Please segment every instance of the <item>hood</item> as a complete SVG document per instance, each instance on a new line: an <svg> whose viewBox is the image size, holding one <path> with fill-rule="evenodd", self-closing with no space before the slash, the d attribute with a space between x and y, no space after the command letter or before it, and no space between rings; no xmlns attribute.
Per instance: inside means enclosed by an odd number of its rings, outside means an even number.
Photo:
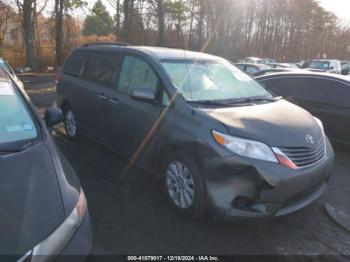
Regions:
<svg viewBox="0 0 350 262"><path fill-rule="evenodd" d="M311 114L299 107L284 100L278 100L280 101L263 104L248 106L226 108L214 109L198 109L201 111L225 125L229 134L240 137L260 141L270 146L279 147L312 147L306 140L306 135L312 135L318 142L322 137L322 131L318 124Z"/></svg>
<svg viewBox="0 0 350 262"><path fill-rule="evenodd" d="M49 150L45 144L41 142L32 148L22 152L8 155L0 155L0 241L0 254L12 254L22 255L50 235L64 219L64 211L56 174L52 162Z"/></svg>

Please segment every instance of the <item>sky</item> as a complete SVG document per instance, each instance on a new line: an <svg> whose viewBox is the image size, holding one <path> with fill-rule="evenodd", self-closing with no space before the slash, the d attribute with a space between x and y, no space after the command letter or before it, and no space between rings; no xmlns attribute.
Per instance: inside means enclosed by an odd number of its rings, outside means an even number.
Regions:
<svg viewBox="0 0 350 262"><path fill-rule="evenodd" d="M349 22L350 22L350 0L319 0L320 3L322 7L324 7L326 10L331 11L336 14L339 18L346 20Z"/></svg>
<svg viewBox="0 0 350 262"><path fill-rule="evenodd" d="M331 11L336 14L339 18L343 19L350 23L350 0L318 0L322 7L324 7L326 10ZM102 2L106 5L110 12L110 13L114 13L112 9L108 3L108 0L102 0ZM90 4L91 7L96 0L89 0L88 1Z"/></svg>

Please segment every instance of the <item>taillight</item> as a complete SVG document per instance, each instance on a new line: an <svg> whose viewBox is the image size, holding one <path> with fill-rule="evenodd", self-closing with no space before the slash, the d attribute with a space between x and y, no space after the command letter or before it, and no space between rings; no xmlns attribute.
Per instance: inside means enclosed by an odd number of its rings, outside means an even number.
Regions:
<svg viewBox="0 0 350 262"><path fill-rule="evenodd" d="M58 72L55 76L55 78L54 78L56 85L60 79L60 72Z"/></svg>

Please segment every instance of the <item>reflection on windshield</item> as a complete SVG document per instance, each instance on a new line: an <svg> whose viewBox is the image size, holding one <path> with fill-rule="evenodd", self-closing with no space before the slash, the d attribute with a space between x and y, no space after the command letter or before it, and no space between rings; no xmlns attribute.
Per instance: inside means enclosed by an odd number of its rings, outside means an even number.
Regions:
<svg viewBox="0 0 350 262"><path fill-rule="evenodd" d="M38 136L37 130L31 117L25 106L24 102L21 98L19 93L14 87L11 81L3 80L0 79L0 149L6 144L33 139Z"/></svg>
<svg viewBox="0 0 350 262"><path fill-rule="evenodd" d="M272 97L262 86L246 75L229 63L224 61L215 61L171 60L165 60L161 63L173 82L185 99L192 102L213 100L235 100L253 97Z"/></svg>

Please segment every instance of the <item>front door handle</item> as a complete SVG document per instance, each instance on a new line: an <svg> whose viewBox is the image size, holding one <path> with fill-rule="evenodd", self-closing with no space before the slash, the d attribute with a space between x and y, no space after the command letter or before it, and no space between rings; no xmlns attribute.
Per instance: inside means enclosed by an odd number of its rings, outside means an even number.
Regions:
<svg viewBox="0 0 350 262"><path fill-rule="evenodd" d="M109 101L112 105L118 105L119 104L119 100L116 98L110 98Z"/></svg>
<svg viewBox="0 0 350 262"><path fill-rule="evenodd" d="M107 97L102 93L101 93L97 95L98 99L105 101L107 100Z"/></svg>

